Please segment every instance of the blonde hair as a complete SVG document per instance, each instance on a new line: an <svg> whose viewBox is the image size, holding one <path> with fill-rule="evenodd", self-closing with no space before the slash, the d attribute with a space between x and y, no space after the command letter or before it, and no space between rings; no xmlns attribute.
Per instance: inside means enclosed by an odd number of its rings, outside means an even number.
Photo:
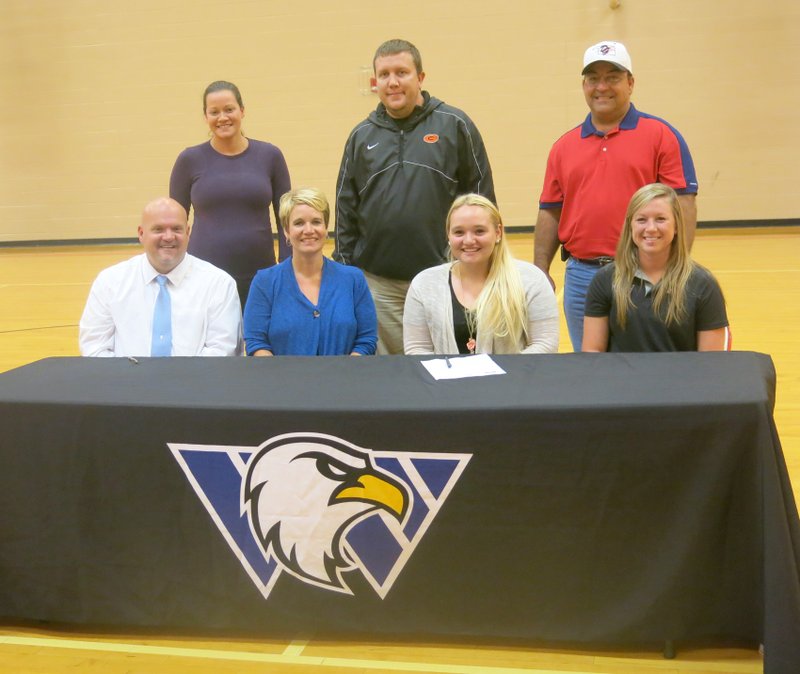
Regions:
<svg viewBox="0 0 800 674"><path fill-rule="evenodd" d="M330 206L328 201L323 192L316 188L307 188L294 189L283 194L280 199L279 212L279 219L284 231L288 231L289 225L289 219L294 208L299 205L306 205L316 210L322 214L326 227L329 223L330 213Z"/></svg>
<svg viewBox="0 0 800 674"><path fill-rule="evenodd" d="M633 240L632 224L635 214L656 198L665 198L670 205L675 225L675 235L672 241L666 269L663 277L653 288L653 312L668 325L681 323L686 317L686 289L689 278L696 265L690 258L683 214L676 192L669 186L659 183L653 183L640 188L633 196L628 206L620 239L616 250L615 269L612 284L618 322L624 329L628 310L634 306L631 297L631 291L635 274L639 267L638 249ZM666 310L662 311L662 305L666 305Z"/></svg>
<svg viewBox="0 0 800 674"><path fill-rule="evenodd" d="M475 306L476 324L477 334L490 334L502 338L509 337L527 343L528 335L528 314L525 293L520 275L506 241L506 236L501 236L494 248L490 258L488 275ZM457 197L451 206L446 219L446 233L449 237L452 214L458 209L465 206L476 206L485 210L497 231L503 223L498 209L490 200L478 194L471 193Z"/></svg>

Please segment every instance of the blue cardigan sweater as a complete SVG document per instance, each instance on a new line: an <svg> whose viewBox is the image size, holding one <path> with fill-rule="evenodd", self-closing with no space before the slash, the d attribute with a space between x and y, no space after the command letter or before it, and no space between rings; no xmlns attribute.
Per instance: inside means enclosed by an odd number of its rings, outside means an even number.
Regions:
<svg viewBox="0 0 800 674"><path fill-rule="evenodd" d="M252 283L244 312L244 333L247 354L251 355L259 349L268 349L275 355L348 355L353 352L368 355L375 354L377 339L377 320L373 301L361 269L345 266L324 257L320 292L317 305L313 305L300 291L290 258L275 266L258 271Z"/></svg>

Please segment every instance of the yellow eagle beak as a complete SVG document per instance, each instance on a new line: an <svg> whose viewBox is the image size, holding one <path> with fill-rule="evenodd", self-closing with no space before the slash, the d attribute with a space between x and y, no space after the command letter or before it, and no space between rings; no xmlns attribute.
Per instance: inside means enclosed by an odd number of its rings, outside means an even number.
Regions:
<svg viewBox="0 0 800 674"><path fill-rule="evenodd" d="M399 519L403 516L406 506L406 495L396 485L374 474L364 473L358 477L357 485L343 489L336 494L335 500L354 500L371 502L383 506L396 514Z"/></svg>

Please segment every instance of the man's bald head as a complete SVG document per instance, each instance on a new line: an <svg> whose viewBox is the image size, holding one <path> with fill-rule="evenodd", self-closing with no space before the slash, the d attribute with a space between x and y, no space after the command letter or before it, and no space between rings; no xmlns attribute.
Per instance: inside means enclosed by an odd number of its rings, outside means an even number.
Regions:
<svg viewBox="0 0 800 674"><path fill-rule="evenodd" d="M182 205L173 199L166 197L160 197L149 202L143 210L141 223L138 229L139 239L143 246L149 262L160 274L167 274L183 261L188 246L189 236L188 216Z"/></svg>
<svg viewBox="0 0 800 674"><path fill-rule="evenodd" d="M186 211L180 203L169 197L159 197L152 200L145 205L142 216L142 222L144 223L145 219L155 217L158 213L166 211L172 211L176 217L181 217L185 225L188 221L188 216Z"/></svg>

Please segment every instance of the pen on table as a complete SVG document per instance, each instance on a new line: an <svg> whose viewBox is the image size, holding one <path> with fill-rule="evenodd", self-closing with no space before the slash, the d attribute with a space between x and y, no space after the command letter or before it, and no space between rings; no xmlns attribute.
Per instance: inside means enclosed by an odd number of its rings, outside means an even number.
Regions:
<svg viewBox="0 0 800 674"><path fill-rule="evenodd" d="M448 368L452 368L452 364L450 361L449 357L445 356L445 361Z"/></svg>
<svg viewBox="0 0 800 674"><path fill-rule="evenodd" d="M139 363L139 362L135 357L129 356L126 358L132 363L138 365Z"/></svg>

